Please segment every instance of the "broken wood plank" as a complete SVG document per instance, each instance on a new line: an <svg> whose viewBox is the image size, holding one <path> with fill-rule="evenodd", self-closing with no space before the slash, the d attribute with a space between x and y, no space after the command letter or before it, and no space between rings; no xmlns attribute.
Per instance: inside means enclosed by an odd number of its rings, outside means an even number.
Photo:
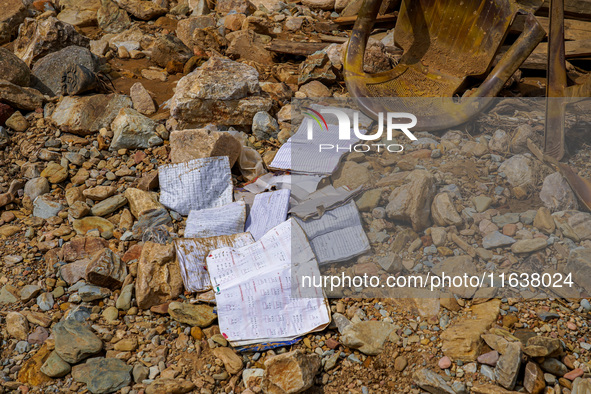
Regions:
<svg viewBox="0 0 591 394"><path fill-rule="evenodd" d="M564 26L565 40L570 40L574 41L587 39L591 39L591 22L571 19L564 19ZM524 28L525 15L517 15L514 22L511 27L510 32L516 34L520 33ZM536 18L547 33L549 30L549 17L536 16Z"/></svg>
<svg viewBox="0 0 591 394"><path fill-rule="evenodd" d="M565 0L564 5L565 17L571 17L575 19L583 19L587 20L591 19L591 0ZM550 7L550 0L545 0L539 13L544 13L546 16Z"/></svg>
<svg viewBox="0 0 591 394"><path fill-rule="evenodd" d="M348 41L349 39L348 37L334 36L333 35L319 34L319 38L324 42L337 43L344 43Z"/></svg>
<svg viewBox="0 0 591 394"><path fill-rule="evenodd" d="M274 52L294 55L307 56L318 51L324 49L331 44L328 42L302 42L282 40L274 40L264 47L268 50Z"/></svg>
<svg viewBox="0 0 591 394"><path fill-rule="evenodd" d="M523 69L546 70L547 66L547 60L548 42L541 42L519 68ZM591 56L591 39L586 40L570 41L565 41L565 55L567 59L583 58ZM500 58L507 50L509 46L502 46L493 63L493 65L497 63ZM571 70L575 68L567 61L567 70Z"/></svg>
<svg viewBox="0 0 591 394"><path fill-rule="evenodd" d="M353 16L339 17L334 20L335 23L339 25L349 25L354 24L357 19L357 15ZM395 12L395 13L383 15L378 15L375 23L396 21L397 16L397 12Z"/></svg>

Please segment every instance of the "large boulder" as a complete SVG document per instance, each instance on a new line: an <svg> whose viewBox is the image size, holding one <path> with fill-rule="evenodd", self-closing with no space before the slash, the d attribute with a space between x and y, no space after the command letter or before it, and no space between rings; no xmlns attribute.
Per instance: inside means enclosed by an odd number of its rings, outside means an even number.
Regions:
<svg viewBox="0 0 591 394"><path fill-rule="evenodd" d="M177 86L176 91L171 101L171 115L186 126L196 126L211 123L222 125L251 125L254 115L260 111L270 111L273 101L269 98L260 96L260 88L258 78L258 73L253 67L230 60L217 57L212 57L200 67L180 80Z"/></svg>
<svg viewBox="0 0 591 394"><path fill-rule="evenodd" d="M240 155L241 149L241 145L239 141L230 134L226 132L219 132L206 129L190 129L188 130L181 130L173 131L170 136L170 144L171 148L170 155L170 159L172 163L180 163L199 158L218 156L229 156L230 167L232 167Z"/></svg>
<svg viewBox="0 0 591 394"><path fill-rule="evenodd" d="M19 86L29 86L31 73L27 65L18 57L10 51L5 48L0 48L0 79L2 79Z"/></svg>
<svg viewBox="0 0 591 394"><path fill-rule="evenodd" d="M158 145L162 143L162 139L157 134L155 130L157 124L149 118L130 108L122 108L117 116L111 124L111 128L114 133L113 139L110 146L110 150L116 150L124 148L129 149L144 149Z"/></svg>
<svg viewBox="0 0 591 394"><path fill-rule="evenodd" d="M135 17L142 20L149 20L162 15L166 14L167 9L160 6L148 0L116 0L116 3L123 9L131 14Z"/></svg>
<svg viewBox="0 0 591 394"><path fill-rule="evenodd" d="M131 21L126 11L122 9L114 2L110 0L102 0L101 5L97 13L97 21L100 28L106 33L119 33L128 28L131 23Z"/></svg>
<svg viewBox="0 0 591 394"><path fill-rule="evenodd" d="M63 22L54 17L39 20L27 18L21 26L19 30L19 35L15 43L14 52L18 56L30 67L34 61L48 54L69 46L74 45L88 48L90 40L86 37L78 33L72 25Z"/></svg>
<svg viewBox="0 0 591 394"><path fill-rule="evenodd" d="M192 51L178 38L171 34L159 36L155 41L152 50L151 60L159 66L161 67L165 67L169 70L174 71L182 71L184 65L193 55Z"/></svg>
<svg viewBox="0 0 591 394"><path fill-rule="evenodd" d="M19 25L22 23L26 16L26 8L22 1L23 0L0 0L0 9L2 9L2 14L0 14L0 45L9 42L14 34L18 31Z"/></svg>
<svg viewBox="0 0 591 394"><path fill-rule="evenodd" d="M8 81L0 79L0 103L4 103L9 105L12 107L29 111L32 111L43 106L45 99L43 95L38 90L31 88L19 86Z"/></svg>
<svg viewBox="0 0 591 394"><path fill-rule="evenodd" d="M101 0L60 0L61 11L56 17L61 21L78 27L93 26L97 26L97 12L101 6Z"/></svg>
<svg viewBox="0 0 591 394"><path fill-rule="evenodd" d="M62 86L62 76L65 71L73 65L80 65L91 71L98 71L99 65L99 59L86 48L77 46L70 46L48 55L36 62L32 71L37 80L35 87L42 92L51 96L58 95L62 95L65 93Z"/></svg>

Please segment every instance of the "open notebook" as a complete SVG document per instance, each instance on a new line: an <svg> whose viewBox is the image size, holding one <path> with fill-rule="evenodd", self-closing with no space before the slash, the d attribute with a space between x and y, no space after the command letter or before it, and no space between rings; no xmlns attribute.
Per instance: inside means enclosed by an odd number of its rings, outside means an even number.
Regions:
<svg viewBox="0 0 591 394"><path fill-rule="evenodd" d="M287 342L310 332L323 330L330 322L330 310L322 289L303 289L298 286L299 279L303 274L320 276L317 261L302 229L296 222L290 219L271 229L257 242L238 248L222 248L210 252L206 260L211 281L216 297L219 324L221 333L234 347L269 342Z"/></svg>

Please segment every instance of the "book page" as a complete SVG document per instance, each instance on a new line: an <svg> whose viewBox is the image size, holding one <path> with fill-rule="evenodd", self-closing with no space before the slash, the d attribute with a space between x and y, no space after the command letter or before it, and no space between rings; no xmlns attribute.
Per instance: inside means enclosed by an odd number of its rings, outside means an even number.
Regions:
<svg viewBox="0 0 591 394"><path fill-rule="evenodd" d="M220 330L233 346L290 339L315 330L323 329L330 321L329 309L321 290L316 289L317 298L304 298L292 293L292 243L299 257L297 264L315 275L320 275L317 263L303 232L295 222L289 220L273 228L258 241L253 244L238 248L225 248L212 251L206 259L216 297ZM295 233L292 238L292 229Z"/></svg>
<svg viewBox="0 0 591 394"><path fill-rule="evenodd" d="M364 253L370 250L369 240L363 229L358 210L353 200L345 205L326 212L318 219L312 219L305 221L298 218L295 219L306 233L319 264L325 264L336 262L344 261Z"/></svg>
<svg viewBox="0 0 591 394"><path fill-rule="evenodd" d="M218 156L192 160L188 162L159 166L160 203L184 216L188 215L191 210L199 210L231 204L233 188L228 156Z"/></svg>
<svg viewBox="0 0 591 394"><path fill-rule="evenodd" d="M240 233L232 235L203 238L183 238L175 240L175 247L181 273L185 287L188 291L195 292L205 291L211 288L211 284L205 261L207 254L212 250L224 247L242 247L255 242L250 233Z"/></svg>
<svg viewBox="0 0 591 394"><path fill-rule="evenodd" d="M246 203L243 201L239 201L219 207L200 210L194 210L190 211L187 221L184 236L186 238L198 238L241 233L244 229L246 218Z"/></svg>
<svg viewBox="0 0 591 394"><path fill-rule="evenodd" d="M287 217L287 213L289 209L290 189L283 189L281 190L257 194L255 197L254 202L247 219L245 229L252 234L255 240L259 239L268 231L279 224L285 221Z"/></svg>

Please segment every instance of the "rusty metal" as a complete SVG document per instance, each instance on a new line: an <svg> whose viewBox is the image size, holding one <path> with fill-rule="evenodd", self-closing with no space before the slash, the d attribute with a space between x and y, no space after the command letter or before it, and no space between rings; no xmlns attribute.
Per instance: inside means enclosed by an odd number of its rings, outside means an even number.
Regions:
<svg viewBox="0 0 591 394"><path fill-rule="evenodd" d="M410 111L421 116L415 129L434 130L452 127L465 122L479 113L492 100L481 100L496 96L503 86L546 34L529 10L520 8L513 0L465 0L461 2L453 0L403 0L395 28L395 41L404 51L399 64L391 70L374 74L363 72L363 59L369 35L377 16L382 0L365 0L356 22L345 53L344 72L345 80L351 96L355 98L363 112L376 120L379 112L400 112L401 103L407 103ZM505 38L517 12L527 14L523 32L492 70L490 70L494 57ZM466 78L471 77L487 77L476 89L469 91L459 100L452 99L466 84ZM437 97L440 99L416 102L400 98ZM385 98L376 101L376 97Z"/></svg>

